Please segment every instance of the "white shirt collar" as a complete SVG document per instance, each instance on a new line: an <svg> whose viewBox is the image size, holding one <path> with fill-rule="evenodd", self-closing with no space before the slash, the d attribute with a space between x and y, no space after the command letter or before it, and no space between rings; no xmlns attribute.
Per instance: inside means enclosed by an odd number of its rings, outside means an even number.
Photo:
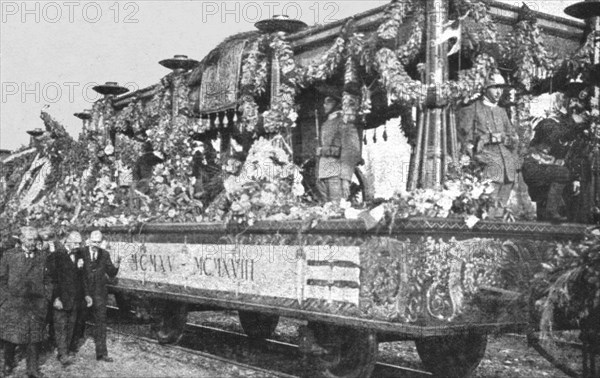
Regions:
<svg viewBox="0 0 600 378"><path fill-rule="evenodd" d="M490 107L495 107L499 105L496 103L491 102L486 96L483 96L483 104Z"/></svg>
<svg viewBox="0 0 600 378"><path fill-rule="evenodd" d="M342 112L340 109L329 114L327 118L328 120L332 120L341 116Z"/></svg>

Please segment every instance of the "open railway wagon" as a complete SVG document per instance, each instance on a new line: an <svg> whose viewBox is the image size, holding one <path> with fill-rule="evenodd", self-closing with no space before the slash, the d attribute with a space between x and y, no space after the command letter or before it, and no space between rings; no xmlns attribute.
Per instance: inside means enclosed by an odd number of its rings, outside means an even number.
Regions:
<svg viewBox="0 0 600 378"><path fill-rule="evenodd" d="M128 298L143 296L161 304L160 342L174 342L182 333L188 311L215 309L238 310L243 329L252 337L266 338L273 332L281 315L308 321L300 343L307 352L319 351L311 372L330 377L368 377L374 369L379 341L414 340L424 365L438 376L468 376L483 357L489 333L530 331L536 315L531 283L544 262L554 259L558 245L582 241L587 226L526 221L511 222L477 220L474 225L461 214L451 218L423 210L393 202L379 222L313 217L293 217L303 209L289 206L285 217L224 217L225 222L204 215L197 202L159 201L159 207L146 206L143 197L131 195L102 220L102 208L89 205L80 190L81 204L68 207L65 187L57 197L70 216L61 218L65 224L88 230L102 226L113 259L122 258L118 279L110 288L124 308ZM280 18L257 24L259 30L230 37L199 63L181 56L160 62L173 71L157 85L127 94L111 83L97 88L107 96L95 103L91 112L77 114L84 120L83 149L71 148L75 154L90 154L93 168L64 164L59 172L64 177L69 168L80 175L64 181L75 187L95 176L103 177L92 191L96 199L102 197L98 185L126 188L132 184L113 171L115 154L125 165L133 166L142 141L165 153L165 165L171 164L171 183L185 180L185 168L193 159L191 141L216 145L216 157L224 164L235 149L250 154L258 134L282 150L299 166L311 158L316 145L315 111L319 106L321 83L343 90L343 116L367 131L396 116L413 147L407 190L440 188L444 183L450 161L458 161L454 106L478 93L488 72L499 65L517 88L517 101L506 100L524 141L531 135L528 105L534 95L563 86L574 73L566 57L578 57L580 71L594 63L588 44L579 45L585 25L497 2L429 1L399 2L323 26L306 27L293 20ZM460 53L446 56L453 45L445 32L461 24ZM26 197L30 205L55 197L40 192ZM118 213L150 212L134 222ZM430 208L442 197L429 198ZM304 177L306 189L310 191L310 177ZM177 199L187 189L174 190ZM17 191L26 191L27 185L18 185ZM47 204L40 214L55 206Z"/></svg>

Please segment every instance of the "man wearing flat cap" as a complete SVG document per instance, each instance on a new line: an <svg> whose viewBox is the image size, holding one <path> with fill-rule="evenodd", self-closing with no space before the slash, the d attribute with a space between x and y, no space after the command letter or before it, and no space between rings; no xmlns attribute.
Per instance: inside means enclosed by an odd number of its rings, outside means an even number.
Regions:
<svg viewBox="0 0 600 378"><path fill-rule="evenodd" d="M4 352L5 362L3 374L7 376L11 374L15 366L15 350L17 345L25 346L27 355L27 377L44 377L39 370L39 344L46 338L46 318L48 307L52 293L52 288L48 268L46 264L47 257L45 253L37 248L39 237L37 230L32 227L22 227L20 235L21 245L5 254L0 261L0 339L4 341Z"/></svg>
<svg viewBox="0 0 600 378"><path fill-rule="evenodd" d="M106 309L108 292L107 290L108 278L114 278L117 274L120 263L120 259L116 260L114 266L111 260L110 255L106 249L106 242L103 241L103 235L98 229L91 233L86 247L82 249L81 254L90 297L92 298L92 305L90 309L89 316L94 324L92 331L92 335L95 343L96 357L97 361L111 362L114 360L108 356L106 340Z"/></svg>
<svg viewBox="0 0 600 378"><path fill-rule="evenodd" d="M502 205L507 205L511 192L518 177L519 158L517 153L518 141L518 136L516 131L509 119L505 109L497 105L507 84L499 73L494 73L488 77L485 83L483 96L475 102L461 108L458 113L458 120L459 130L461 134L463 151L482 167L484 179L490 179L493 183L495 189L493 195ZM498 218L503 214L496 214Z"/></svg>
<svg viewBox="0 0 600 378"><path fill-rule="evenodd" d="M346 200L350 194L350 184L356 167L361 159L361 141L358 130L355 124L343 120L341 95L329 88L324 88L320 91L326 95L323 106L324 112L327 117L321 128L320 137L320 146L317 150L318 163L317 172L317 187L322 200L326 202L333 201L338 203L342 199Z"/></svg>

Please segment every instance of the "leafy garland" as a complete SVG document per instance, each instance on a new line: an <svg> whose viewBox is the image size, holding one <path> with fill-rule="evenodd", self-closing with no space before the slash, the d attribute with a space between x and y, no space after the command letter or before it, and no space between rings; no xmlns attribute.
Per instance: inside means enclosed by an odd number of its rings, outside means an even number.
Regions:
<svg viewBox="0 0 600 378"><path fill-rule="evenodd" d="M253 42L249 53L244 61L242 66L241 91L242 95L240 108L242 113L241 122L245 130L250 131L254 131L258 122L258 106L254 97L258 97L265 93L268 77L268 59L262 47L267 41L267 36Z"/></svg>
<svg viewBox="0 0 600 378"><path fill-rule="evenodd" d="M264 128L267 133L274 134L295 126L297 115L294 103L298 81L293 51L290 44L282 39L276 33L271 41L270 46L274 53L274 57L279 63L281 74L281 81L279 87L279 93L272 95L272 101L271 108L263 113L264 123Z"/></svg>
<svg viewBox="0 0 600 378"><path fill-rule="evenodd" d="M403 65L407 65L415 59L421 50L424 38L424 27L426 19L424 4L422 3L417 3L414 7L414 18L408 40L395 51L398 58Z"/></svg>
<svg viewBox="0 0 600 378"><path fill-rule="evenodd" d="M321 57L316 59L306 67L298 67L298 71L297 75L298 79L298 85L302 87L307 87L318 81L323 81L328 79L338 68L342 62L344 53L346 49L346 41L343 37L338 36L330 48Z"/></svg>
<svg viewBox="0 0 600 378"><path fill-rule="evenodd" d="M542 314L540 324L541 330L547 339L551 340L555 315L560 312L568 319L581 327L591 327L597 333L600 329L600 325L597 321L600 311L600 231L597 227L589 230L584 241L577 244L569 243L557 245L551 260L541 263L543 269L536 276L532 286L542 292L542 297L536 301L537 310Z"/></svg>
<svg viewBox="0 0 600 378"><path fill-rule="evenodd" d="M540 30L535 17L529 13L531 12L525 4L521 9L519 20L508 35L506 45L500 45L502 51L502 63L513 70L512 76L515 82L519 83L527 92L531 89L534 81L545 78L545 74L553 71L556 67L556 59L551 58L542 41Z"/></svg>

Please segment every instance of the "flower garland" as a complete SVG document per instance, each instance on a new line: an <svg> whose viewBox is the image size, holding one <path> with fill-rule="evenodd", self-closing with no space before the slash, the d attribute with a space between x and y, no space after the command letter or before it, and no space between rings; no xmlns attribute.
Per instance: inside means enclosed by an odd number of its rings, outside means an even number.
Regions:
<svg viewBox="0 0 600 378"><path fill-rule="evenodd" d="M531 10L524 4L520 12L519 21L514 25L513 29L506 38L506 45L502 46L503 54L502 58L506 66L514 69L512 76L527 92L531 89L534 80L544 79L547 73L553 71L556 65L555 60L550 57L541 39L540 30L535 17L531 14Z"/></svg>
<svg viewBox="0 0 600 378"><path fill-rule="evenodd" d="M484 53L477 56L471 69L460 72L458 81L447 81L441 88L443 98L454 103L467 102L479 96L487 78L495 69L496 64L494 58Z"/></svg>
<svg viewBox="0 0 600 378"><path fill-rule="evenodd" d="M388 104L402 101L407 104L417 104L425 101L426 91L424 85L419 81L411 79L398 59L393 51L387 48L381 48L376 54L376 60L378 71L380 72L382 82L387 91L388 99Z"/></svg>
<svg viewBox="0 0 600 378"><path fill-rule="evenodd" d="M412 7L412 1L392 1L386 8L384 14L385 21L379 26L376 33L379 39L388 40L396 39L398 37L400 25L404 22L406 16Z"/></svg>
<svg viewBox="0 0 600 378"><path fill-rule="evenodd" d="M480 0L455 0L455 7L458 12L458 16L464 15L468 13L469 17L463 22L466 37L465 41L469 49L475 52L480 51L483 45L491 46L497 44L497 30L495 22L490 15L488 2Z"/></svg>
<svg viewBox="0 0 600 378"><path fill-rule="evenodd" d="M281 74L281 81L279 87L279 93L271 95L273 98L271 108L263 113L264 124L264 128L267 133L276 133L296 126L295 122L297 118L294 102L296 94L296 88L298 81L296 70L296 66L293 57L293 51L290 44L282 39L278 35L274 35L270 45L274 53L274 58L279 62Z"/></svg>
<svg viewBox="0 0 600 378"><path fill-rule="evenodd" d="M313 61L306 67L299 66L297 70L297 81L298 85L305 88L313 84L318 81L323 81L331 77L341 64L346 47L346 42L344 38L338 36L331 47L327 50L323 56Z"/></svg>
<svg viewBox="0 0 600 378"><path fill-rule="evenodd" d="M254 131L258 122L258 106L256 103L255 96L260 96L265 93L268 77L268 62L267 57L262 47L266 42L266 35L263 39L254 41L251 46L250 51L244 61L242 66L241 91L242 92L240 109L242 113L241 123L246 131Z"/></svg>
<svg viewBox="0 0 600 378"><path fill-rule="evenodd" d="M408 40L395 51L398 58L403 65L408 65L415 59L421 50L424 38L424 27L426 18L424 4L418 2L414 7L414 18Z"/></svg>

